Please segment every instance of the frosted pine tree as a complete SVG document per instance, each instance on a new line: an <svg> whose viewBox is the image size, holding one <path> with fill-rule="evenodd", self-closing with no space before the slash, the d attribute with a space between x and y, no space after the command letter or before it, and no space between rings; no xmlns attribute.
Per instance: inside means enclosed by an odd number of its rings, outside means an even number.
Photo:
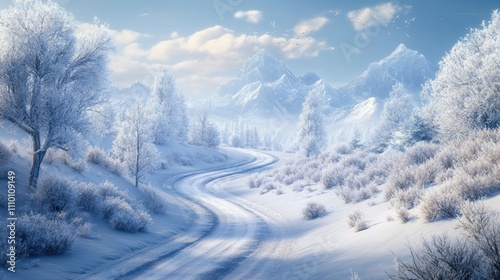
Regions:
<svg viewBox="0 0 500 280"><path fill-rule="evenodd" d="M394 133L402 129L406 124L410 118L414 107L411 95L407 91L405 87L401 84L397 84L393 88L388 98L384 104L380 119L374 129L372 137L372 145L381 151L387 147L392 140Z"/></svg>
<svg viewBox="0 0 500 280"><path fill-rule="evenodd" d="M325 98L322 93L319 93L315 91L311 91L304 102L302 112L299 117L297 143L300 152L307 157L318 155L325 146L326 144L325 137L324 116L323 111L325 102Z"/></svg>

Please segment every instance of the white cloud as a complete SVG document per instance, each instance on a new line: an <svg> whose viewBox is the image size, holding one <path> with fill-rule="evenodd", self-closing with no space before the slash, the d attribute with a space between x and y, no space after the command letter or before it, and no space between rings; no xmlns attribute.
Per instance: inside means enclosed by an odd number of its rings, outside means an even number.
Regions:
<svg viewBox="0 0 500 280"><path fill-rule="evenodd" d="M300 22L299 24L294 27L294 31L297 36L304 36L310 34L308 33L314 32L319 30L330 21L325 17L317 17L312 19Z"/></svg>
<svg viewBox="0 0 500 280"><path fill-rule="evenodd" d="M350 11L347 15L353 25L354 29L358 31L363 30L372 26L379 24L384 25L390 22L402 9L401 7L389 2L372 7L367 7L357 10ZM405 6L405 9L409 9L411 7Z"/></svg>
<svg viewBox="0 0 500 280"><path fill-rule="evenodd" d="M235 18L240 19L245 19L247 22L255 24L260 22L263 16L262 17L262 12L257 10L250 10L248 11L237 11L234 15Z"/></svg>
<svg viewBox="0 0 500 280"><path fill-rule="evenodd" d="M179 86L185 93L190 95L209 94L213 93L221 82L225 82L235 75L242 66L247 58L254 54L259 49L264 48L282 58L293 59L297 58L318 56L324 48L325 42L318 41L313 38L299 37L293 38L277 37L270 34L238 34L234 31L221 26L213 26L186 36L181 36L177 34L173 34L168 38L155 44L149 48L143 48L139 43L143 35L130 31L113 31L117 38L117 51L111 58L112 82L119 86L127 86L136 80L149 83L157 71L162 68L167 68L175 75Z"/></svg>
<svg viewBox="0 0 500 280"><path fill-rule="evenodd" d="M179 34L177 31L175 31L171 33L170 36L171 39L175 39L181 36Z"/></svg>

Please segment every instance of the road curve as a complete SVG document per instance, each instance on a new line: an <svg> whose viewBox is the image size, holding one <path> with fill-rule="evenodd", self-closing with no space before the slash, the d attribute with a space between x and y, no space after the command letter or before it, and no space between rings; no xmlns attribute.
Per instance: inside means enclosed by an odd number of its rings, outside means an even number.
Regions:
<svg viewBox="0 0 500 280"><path fill-rule="evenodd" d="M193 173L177 178L172 186L186 205L196 213L197 219L188 230L153 248L147 248L104 267L99 268L97 272L84 275L89 279L235 279L254 279L266 276L277 269L276 263L267 263L266 259L282 259L286 253L287 247L280 242L280 222L278 218L261 209L257 206L232 195L225 191L221 186L237 177L246 176L250 173L273 164L278 160L274 156L259 152L244 150L252 156L251 160L222 169L199 173Z"/></svg>

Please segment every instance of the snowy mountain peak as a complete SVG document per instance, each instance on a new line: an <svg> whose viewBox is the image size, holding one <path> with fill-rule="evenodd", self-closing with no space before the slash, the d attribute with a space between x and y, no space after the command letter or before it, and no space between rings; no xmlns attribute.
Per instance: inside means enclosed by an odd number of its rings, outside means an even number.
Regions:
<svg viewBox="0 0 500 280"><path fill-rule="evenodd" d="M399 44L395 50L388 56L377 62L371 63L366 71L354 79L347 85L340 90L350 95L358 101L364 100L369 97L378 97L382 100L386 98L394 85L398 83L404 84L410 91L418 92L422 84L428 79L434 76L435 70L429 61L422 55L416 51L409 49L403 44Z"/></svg>
<svg viewBox="0 0 500 280"><path fill-rule="evenodd" d="M276 57L267 51L263 49L261 49L254 55L247 60L243 68L238 75L239 78L247 78L249 82L253 82L257 80L264 82L270 82L274 81L278 79L284 75L289 75L294 77L283 61L280 60Z"/></svg>

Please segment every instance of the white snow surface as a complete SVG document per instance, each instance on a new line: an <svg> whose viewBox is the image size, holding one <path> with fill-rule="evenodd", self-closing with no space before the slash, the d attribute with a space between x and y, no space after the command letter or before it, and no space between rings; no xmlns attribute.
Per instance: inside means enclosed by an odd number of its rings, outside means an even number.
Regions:
<svg viewBox="0 0 500 280"><path fill-rule="evenodd" d="M331 191L323 191L318 185L298 193L285 188L283 194L278 195L273 191L261 196L257 189L249 189L247 183L250 175L267 169L294 155L283 153L273 153L239 149L221 148L220 152L228 156L227 161L209 164L199 164L189 167L176 167L158 172L152 176L151 183L165 195L170 203L166 216L152 215L153 222L147 231L133 234L115 231L104 221L94 220L97 239L80 239L68 252L59 256L47 256L21 260L16 274L2 273L3 279L348 279L353 271L363 279L385 279L387 274L393 271L394 254L404 256L408 251L407 244L418 245L422 238L445 232L457 236L456 221L448 220L430 223L423 222L417 209L411 210L414 218L406 224L387 220L387 216L394 216L394 209L383 199L383 192L366 201L347 205ZM82 180L97 182L108 180L136 197L141 193L127 180L112 174L98 166L92 166L81 174L75 174L67 167L55 163L49 168ZM326 205L328 215L308 222L302 218L302 210L310 200ZM369 229L356 233L347 224L347 214L359 209L365 214ZM500 195L485 200L486 205L498 211L500 203ZM27 166L21 157L15 157L13 168L21 170ZM25 203L29 192L20 185L20 203ZM189 149L176 146L176 150Z"/></svg>

